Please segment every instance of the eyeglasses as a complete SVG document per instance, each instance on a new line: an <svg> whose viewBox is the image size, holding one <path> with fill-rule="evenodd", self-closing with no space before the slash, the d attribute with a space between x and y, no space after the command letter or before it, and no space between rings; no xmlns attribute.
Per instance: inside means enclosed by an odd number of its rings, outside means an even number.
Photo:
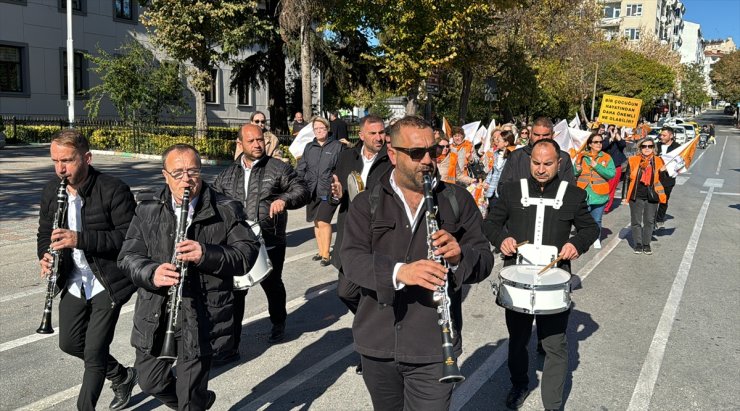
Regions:
<svg viewBox="0 0 740 411"><path fill-rule="evenodd" d="M641 145L640 147L644 149L646 148L651 149L652 149L656 146L652 145Z"/></svg>
<svg viewBox="0 0 740 411"><path fill-rule="evenodd" d="M187 174L190 177L195 177L195 178L199 177L201 173L201 169L195 168L191 169L183 170L175 170L171 172L165 169L163 170L168 174L172 177L172 178L176 180L180 180L183 176Z"/></svg>
<svg viewBox="0 0 740 411"><path fill-rule="evenodd" d="M253 123L258 124L266 124L266 120L253 120Z"/></svg>
<svg viewBox="0 0 740 411"><path fill-rule="evenodd" d="M418 161L422 160L427 153L433 158L434 158L440 155L446 147L438 145L432 145L434 146L420 148L422 147L409 148L392 146L392 148L396 150L404 153L410 157L414 161Z"/></svg>
<svg viewBox="0 0 740 411"><path fill-rule="evenodd" d="M604 142L602 141L593 141L590 143L595 144L601 144Z"/></svg>
<svg viewBox="0 0 740 411"><path fill-rule="evenodd" d="M524 135L529 135L529 132L524 131L526 132L522 132L519 134Z"/></svg>

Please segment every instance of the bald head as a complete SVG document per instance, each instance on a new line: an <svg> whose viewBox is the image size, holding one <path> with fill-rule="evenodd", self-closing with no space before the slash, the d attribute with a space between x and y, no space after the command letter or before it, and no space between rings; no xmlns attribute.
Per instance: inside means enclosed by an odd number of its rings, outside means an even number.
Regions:
<svg viewBox="0 0 740 411"><path fill-rule="evenodd" d="M245 157L248 162L254 161L262 157L265 153L265 141L262 128L255 124L244 124L240 131L240 138L237 143L240 145Z"/></svg>

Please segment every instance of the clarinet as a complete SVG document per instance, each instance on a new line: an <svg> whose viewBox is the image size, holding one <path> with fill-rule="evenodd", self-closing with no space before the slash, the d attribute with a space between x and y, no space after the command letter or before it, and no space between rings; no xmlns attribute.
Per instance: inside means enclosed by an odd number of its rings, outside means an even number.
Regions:
<svg viewBox="0 0 740 411"><path fill-rule="evenodd" d="M188 267L188 263L177 259L177 253L176 248L179 243L187 239L186 235L190 196L190 188L185 188L182 199L179 215L179 219L173 249L171 263L176 266L176 270L180 273L180 278L178 284L170 287L168 292L167 321L167 325L161 351L157 359L168 361L175 361L177 358L177 346L175 338L175 334L177 328L178 315L181 309L183 287L187 273Z"/></svg>
<svg viewBox="0 0 740 411"><path fill-rule="evenodd" d="M58 275L62 254L62 250L54 250L50 244L48 251L52 258L52 265L51 272L47 278L47 288L43 313L42 320L40 325L36 332L40 334L51 334L55 332L52 326L52 313L53 301L55 294ZM64 176L57 191L57 208L53 222L52 231L62 227L66 218L68 195L66 189L68 182Z"/></svg>
<svg viewBox="0 0 740 411"><path fill-rule="evenodd" d="M460 372L454 352L453 345L454 333L450 307L451 303L448 292L448 281L445 281L445 285L437 288L433 294L433 299L437 304L437 311L439 316L438 324L441 328L443 343L442 348L444 360L443 365L443 375L438 382L447 383L463 382L465 378ZM427 209L425 214L427 230L428 259L433 260L441 264L449 270L449 266L446 260L441 256L433 254L437 247L433 246L432 234L438 231L437 213L438 209L434 202L434 198L432 194L432 182L430 174L424 174L423 181L424 195Z"/></svg>

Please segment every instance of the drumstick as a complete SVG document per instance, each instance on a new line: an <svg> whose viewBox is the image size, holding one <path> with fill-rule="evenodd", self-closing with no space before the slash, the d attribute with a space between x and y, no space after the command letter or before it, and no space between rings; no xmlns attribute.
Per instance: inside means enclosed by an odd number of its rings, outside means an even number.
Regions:
<svg viewBox="0 0 740 411"><path fill-rule="evenodd" d="M547 271L547 270L551 268L560 261L562 260L562 256L559 256L558 258L554 260L546 266L540 271L539 270L538 275L540 275Z"/></svg>
<svg viewBox="0 0 740 411"><path fill-rule="evenodd" d="M514 247L515 249L521 246L529 243L529 241L527 240L524 241L515 245Z"/></svg>

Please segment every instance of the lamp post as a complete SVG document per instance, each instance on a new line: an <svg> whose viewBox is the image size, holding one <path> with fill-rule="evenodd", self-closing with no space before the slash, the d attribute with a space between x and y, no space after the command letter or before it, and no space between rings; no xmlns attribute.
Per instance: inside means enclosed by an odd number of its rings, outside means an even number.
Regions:
<svg viewBox="0 0 740 411"><path fill-rule="evenodd" d="M594 121L595 100L597 82L599 65L597 61L595 68L595 74L593 86L592 102L591 109L591 121Z"/></svg>
<svg viewBox="0 0 740 411"><path fill-rule="evenodd" d="M68 109L68 119L69 127L74 127L74 118L75 114L74 109L74 97L75 93L74 84L74 54L72 28L72 0L66 0L67 14L67 39L66 43L67 47L66 53L67 69L67 87L68 97L67 101Z"/></svg>

